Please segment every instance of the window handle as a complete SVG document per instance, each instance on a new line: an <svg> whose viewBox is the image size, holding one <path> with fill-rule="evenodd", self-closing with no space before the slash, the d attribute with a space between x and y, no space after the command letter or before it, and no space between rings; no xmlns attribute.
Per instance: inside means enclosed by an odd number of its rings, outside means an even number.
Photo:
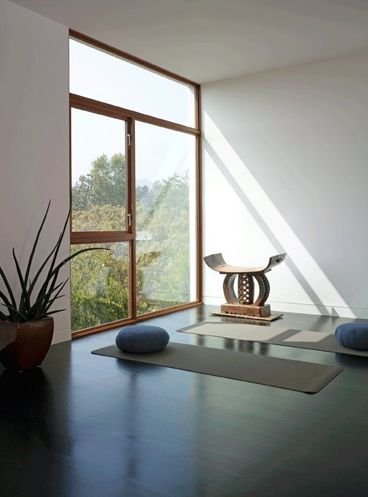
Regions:
<svg viewBox="0 0 368 497"><path fill-rule="evenodd" d="M132 223L132 214L130 213L129 212L127 216L128 220L128 226L131 227Z"/></svg>

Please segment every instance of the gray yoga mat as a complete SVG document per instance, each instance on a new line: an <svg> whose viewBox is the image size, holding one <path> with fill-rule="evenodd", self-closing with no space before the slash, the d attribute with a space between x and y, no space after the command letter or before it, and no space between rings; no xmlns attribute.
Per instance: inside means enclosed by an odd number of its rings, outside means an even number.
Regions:
<svg viewBox="0 0 368 497"><path fill-rule="evenodd" d="M231 351L171 342L162 352L150 354L131 354L123 353L114 345L95 350L91 353L125 360L150 364L243 381L276 387L308 393L317 393L336 376L341 372L341 368L313 363L257 355L236 351Z"/></svg>
<svg viewBox="0 0 368 497"><path fill-rule="evenodd" d="M346 348L339 344L333 334L316 331L299 330L267 326L251 325L243 323L233 323L205 321L176 331L207 336L212 336L258 342L321 351L368 357L368 351L364 351Z"/></svg>

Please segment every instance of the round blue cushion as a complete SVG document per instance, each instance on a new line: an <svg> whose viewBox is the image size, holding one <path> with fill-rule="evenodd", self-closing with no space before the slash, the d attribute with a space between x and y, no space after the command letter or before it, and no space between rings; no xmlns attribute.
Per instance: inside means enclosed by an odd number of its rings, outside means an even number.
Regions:
<svg viewBox="0 0 368 497"><path fill-rule="evenodd" d="M130 326L126 326L119 331L116 340L116 345L122 352L135 353L146 353L159 352L165 348L169 341L169 334L162 328L150 325L134 325Z"/></svg>
<svg viewBox="0 0 368 497"><path fill-rule="evenodd" d="M356 323L352 322L340 325L336 328L335 335L337 341L345 347L353 349L362 350L368 350L368 322L362 323Z"/></svg>

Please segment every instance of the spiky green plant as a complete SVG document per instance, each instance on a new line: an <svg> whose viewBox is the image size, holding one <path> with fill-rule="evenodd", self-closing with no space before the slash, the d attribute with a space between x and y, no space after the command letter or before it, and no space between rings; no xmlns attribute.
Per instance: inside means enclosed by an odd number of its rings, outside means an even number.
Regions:
<svg viewBox="0 0 368 497"><path fill-rule="evenodd" d="M59 299L64 296L62 292L69 279L59 282L59 273L64 266L75 257L84 252L95 250L109 250L105 248L85 248L78 251L60 261L57 260L70 216L70 210L54 247L36 271L32 273L32 265L40 237L50 209L51 201L49 201L46 211L35 238L28 260L25 272L22 272L14 247L12 250L12 254L21 289L21 293L17 303L13 290L4 271L0 264L0 276L5 286L4 292L0 290L0 303L7 311L0 310L0 321L21 322L34 321L46 318L56 313L64 311L66 309L52 309L53 304ZM36 295L35 289L38 282L39 289Z"/></svg>

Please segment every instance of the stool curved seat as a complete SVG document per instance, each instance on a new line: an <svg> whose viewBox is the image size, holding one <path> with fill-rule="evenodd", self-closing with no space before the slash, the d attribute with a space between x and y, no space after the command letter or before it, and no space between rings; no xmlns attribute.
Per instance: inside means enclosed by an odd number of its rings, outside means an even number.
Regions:
<svg viewBox="0 0 368 497"><path fill-rule="evenodd" d="M226 263L221 252L204 257L204 261L206 262L207 266L221 274L241 274L245 273L250 274L255 274L264 273L270 271L274 267L282 262L285 258L286 254L284 253L275 255L271 257L266 265L259 267L250 267L234 266Z"/></svg>

